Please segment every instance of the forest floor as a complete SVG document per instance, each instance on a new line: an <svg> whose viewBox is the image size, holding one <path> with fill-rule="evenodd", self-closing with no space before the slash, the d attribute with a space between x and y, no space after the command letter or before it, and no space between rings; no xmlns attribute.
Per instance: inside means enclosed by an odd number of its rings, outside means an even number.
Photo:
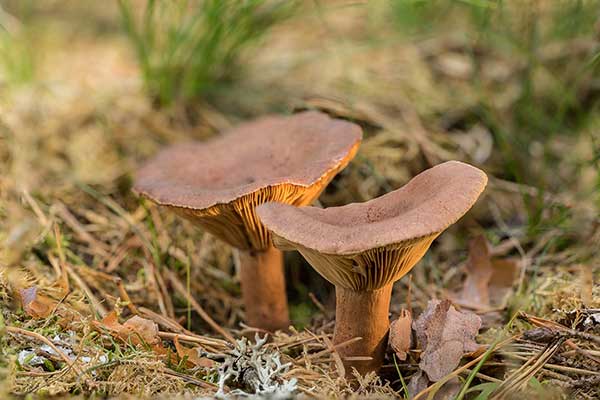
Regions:
<svg viewBox="0 0 600 400"><path fill-rule="evenodd" d="M158 108L147 94L134 54L120 27L118 7L50 1L32 17L28 42L11 45L13 69L5 69L0 79L0 367L0 397L35 395L191 398L240 391L254 393L250 383L224 381L229 362L252 367L256 359L281 360L266 390L325 398L354 396L361 398L454 396L509 397L521 391L540 398L600 398L600 289L600 225L600 85L596 65L600 34L596 31L558 36L546 32L554 21L541 2L515 19L515 32L526 31L535 19L540 39L529 46L491 45L482 32L468 36L449 21L440 27L449 34L403 35L378 7L358 2L318 3L277 27L248 61L242 78L216 98ZM246 326L232 249L186 221L135 196L131 190L133 173L141 163L169 144L188 139L203 140L245 120L268 113L285 113L312 108L359 123L366 133L358 155L318 200L323 207L365 201L400 187L420 171L451 158L468 162L484 170L490 178L487 189L469 214L439 237L415 270L395 284L391 307L391 321L408 308L416 320L432 299L450 299L460 312L479 314L483 322L477 340L480 350L467 354L453 372L429 386L420 368L416 342L404 361L390 347L382 372L348 382L333 344L334 288L317 275L297 253L285 254L293 329L259 346L240 339L254 331ZM201 316L205 313L220 325L217 333Z"/></svg>

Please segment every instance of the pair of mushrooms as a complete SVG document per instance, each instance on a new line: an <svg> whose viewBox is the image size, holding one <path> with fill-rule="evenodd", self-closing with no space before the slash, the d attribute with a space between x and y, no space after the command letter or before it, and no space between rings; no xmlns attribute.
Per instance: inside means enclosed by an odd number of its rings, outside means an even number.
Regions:
<svg viewBox="0 0 600 400"><path fill-rule="evenodd" d="M241 125L224 135L207 142L176 145L162 152L139 171L133 190L193 221L217 237L239 250L241 288L248 324L269 331L289 328L289 319L281 250L298 250L315 270L336 287L336 314L334 343L341 343L358 336L363 339L338 349L349 372L353 366L361 373L378 370L383 361L389 324L389 305L393 283L409 272L425 253L434 239L469 210L484 189L488 178L481 170L461 162L451 161L436 166L418 175L402 188L367 202L323 209L306 206L317 198L334 176L346 166L357 152L362 136L360 126L343 120L333 119L321 112L309 111L286 117L267 117Z"/></svg>

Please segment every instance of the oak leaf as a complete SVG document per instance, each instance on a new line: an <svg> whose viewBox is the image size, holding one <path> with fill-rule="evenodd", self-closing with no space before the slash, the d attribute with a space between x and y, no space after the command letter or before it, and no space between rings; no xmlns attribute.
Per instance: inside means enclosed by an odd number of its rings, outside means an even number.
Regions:
<svg viewBox="0 0 600 400"><path fill-rule="evenodd" d="M467 312L459 312L451 304L450 300L430 300L426 309L415 322L413 326L422 350L419 367L426 373L430 381L436 382L451 372L458 366L463 355L477 350L479 346L474 340L481 326L481 318L475 314Z"/></svg>

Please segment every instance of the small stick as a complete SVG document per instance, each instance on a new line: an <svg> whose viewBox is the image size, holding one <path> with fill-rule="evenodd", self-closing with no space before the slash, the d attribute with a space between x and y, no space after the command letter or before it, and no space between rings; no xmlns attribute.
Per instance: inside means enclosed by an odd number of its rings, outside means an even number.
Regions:
<svg viewBox="0 0 600 400"><path fill-rule="evenodd" d="M600 364L600 359L594 356L594 354L587 350L581 348L575 343L570 339L569 339L565 341L565 344L573 349L577 353L582 355L599 364ZM566 355L571 352L565 352L561 355Z"/></svg>
<svg viewBox="0 0 600 400"><path fill-rule="evenodd" d="M213 320L210 316L191 295L186 289L182 283L178 280L175 274L171 271L165 270L166 273L174 288L180 295L184 296L187 301L191 304L194 309L206 323L218 333L224 337L230 342L235 345L236 344L235 340L232 335L223 328Z"/></svg>
<svg viewBox="0 0 600 400"><path fill-rule="evenodd" d="M542 367L552 369L559 371L569 372L577 374L586 375L600 375L600 372L565 366L554 364L549 363L545 363ZM526 361L530 360L530 358L514 354L511 354L510 357L520 360Z"/></svg>
<svg viewBox="0 0 600 400"><path fill-rule="evenodd" d="M188 375L185 375L169 369L164 369L163 372L167 375L177 377L189 383L203 388L210 389L217 389L219 388L215 385L198 379L196 379Z"/></svg>
<svg viewBox="0 0 600 400"><path fill-rule="evenodd" d="M168 317L168 314L165 303L164 298L157 281L156 280L157 275L156 272L156 268L149 253L146 254L147 258L143 263L144 268L148 281L148 289L152 291L157 298L158 306L160 311L163 315Z"/></svg>
<svg viewBox="0 0 600 400"><path fill-rule="evenodd" d="M58 224L53 224L54 232L57 249L58 254L59 258L59 272L57 280L60 280L60 285L65 295L70 292L70 287L69 283L68 276L65 266L66 266L66 258L62 246L62 236Z"/></svg>
<svg viewBox="0 0 600 400"><path fill-rule="evenodd" d="M345 368L342 359L335 349L333 344L329 338L325 336L324 335L323 340L328 348L332 350L331 352L335 362L338 374L340 377L344 377L346 374ZM362 340L362 337L358 339Z"/></svg>
<svg viewBox="0 0 600 400"><path fill-rule="evenodd" d="M127 306L131 312L135 315L138 315L139 313L135 305L131 300L125 288L121 278L119 277L115 277L114 280L115 284L116 284L119 291L120 295L123 299L123 300L127 302Z"/></svg>
<svg viewBox="0 0 600 400"><path fill-rule="evenodd" d="M328 314L327 310L326 309L322 303L318 300L314 294L315 293L309 292L308 295L311 300L315 305L321 312L322 313L327 316Z"/></svg>
<svg viewBox="0 0 600 400"><path fill-rule="evenodd" d="M345 341L327 348L319 352L306 356L306 359L311 360L333 352L340 348L342 348L351 344L359 341L363 339L359 337L355 337L353 338ZM369 359L371 359L370 356Z"/></svg>
<svg viewBox="0 0 600 400"><path fill-rule="evenodd" d="M73 361L53 343L45 337L35 332L26 330L21 328L11 326L7 326L6 331L14 334L18 334L30 337L42 342L49 346L54 351L65 361L67 365L75 370L78 374L82 374L82 371L78 367L74 365Z"/></svg>
<svg viewBox="0 0 600 400"><path fill-rule="evenodd" d="M161 315L147 308L143 307L139 307L138 310L141 315L147 318L152 320L163 327L172 331L176 333L182 333L192 335L194 334L183 327L176 321L170 318Z"/></svg>
<svg viewBox="0 0 600 400"><path fill-rule="evenodd" d="M94 251L99 255L105 257L109 256L108 250L106 244L100 241L95 238L88 232L85 229L79 222L75 216L71 213L65 205L61 203L56 203L57 210L59 215L63 220L78 236L81 240L89 244Z"/></svg>
<svg viewBox="0 0 600 400"><path fill-rule="evenodd" d="M107 266L104 268L105 272L110 273L114 272L119 266L122 261L127 257L129 249L129 246L123 246L118 249L114 257L113 257L109 260Z"/></svg>
<svg viewBox="0 0 600 400"><path fill-rule="evenodd" d="M95 296L87 285L80 276L76 274L74 270L70 266L66 266L67 271L71 277L89 299L93 308L95 313L97 313L102 317L107 316L108 312L102 304Z"/></svg>
<svg viewBox="0 0 600 400"><path fill-rule="evenodd" d="M434 384L428 387L417 394L412 400L418 400L424 396L432 390L437 387L441 387L442 384L461 373L465 370L477 364L486 354L484 353L467 363L461 367L455 370L451 373ZM508 338L501 342L496 344L493 350L494 352L514 340L516 336Z"/></svg>
<svg viewBox="0 0 600 400"><path fill-rule="evenodd" d="M156 282L163 299L167 315L170 319L175 317L175 313L173 304L170 297L164 280L162 275L158 269L154 268L155 273L156 277Z"/></svg>
<svg viewBox="0 0 600 400"><path fill-rule="evenodd" d="M475 376L481 379L486 380L492 382L499 383L504 382L500 379L496 378L478 372L478 373L475 374ZM468 368L463 371L469 374L470 374L472 370Z"/></svg>
<svg viewBox="0 0 600 400"><path fill-rule="evenodd" d="M159 332L159 337L172 340L176 338L181 341L198 344L208 352L212 353L216 357L222 357L226 356L221 351L227 351L231 349L231 347L228 342L224 342L221 344L216 344L214 343L210 344L206 343L207 341L202 339L191 336L176 334L165 332Z"/></svg>
<svg viewBox="0 0 600 400"><path fill-rule="evenodd" d="M49 225L49 221L45 214L41 211L41 209L36 201L32 197L27 189L23 189L22 192L24 198L27 202L40 221L41 225L45 227Z"/></svg>

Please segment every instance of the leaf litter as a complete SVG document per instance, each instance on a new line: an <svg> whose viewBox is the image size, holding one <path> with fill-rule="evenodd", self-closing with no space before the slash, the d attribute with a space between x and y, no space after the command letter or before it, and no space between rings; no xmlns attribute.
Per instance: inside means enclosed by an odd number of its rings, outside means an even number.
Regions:
<svg viewBox="0 0 600 400"><path fill-rule="evenodd" d="M0 394L68 394L178 398L213 397L219 389L219 366L238 349L219 337L190 310L190 301L172 287L171 270L186 291L216 323L238 338L254 332L238 325L243 318L229 249L186 223L142 203L128 193L128 181L135 165L169 142L206 137L241 117L204 106L193 109L155 110L127 74L116 80L111 63L119 63L118 71L132 71L132 63L114 43L100 45L79 34L80 43L67 51L53 51L48 70L54 84L19 88L0 109L0 163L3 173L0 179L0 265L0 375L8 384L0 386ZM486 226L494 244L472 246L484 258L466 266L469 293L459 291L464 244L444 234L428 260L414 270L414 309L426 309L428 301L458 291L455 305L481 313L494 306L502 324L511 318L506 311L516 304L503 302L515 286L515 275L528 278L523 287L532 300L516 307L526 311L511 327L514 340L497 348L477 373L478 381L496 384L514 373L521 385L529 376L581 398L592 398L597 391L598 285L594 285L600 226L589 196L571 201L568 208L579 214L580 225L566 236L572 244L555 246L566 239L559 226L545 225L543 237L525 235L528 201L538 197L544 200L543 220L552 217L551 208L595 180L594 164L562 162L555 175L567 175L570 186L556 185L561 191L542 193L532 186L501 179L496 145L495 130L468 126L478 103L465 78L469 71L455 66L450 79L441 71L431 71L430 65L447 64L469 45L460 39L446 38L418 45L404 44L385 49L352 46L334 58L324 57L321 64L299 65L280 82L281 94L298 93L298 83L310 81L312 89L299 107L312 107L359 122L368 129L358 161L335 180L320 200L327 206L366 200L405 183L413 174L446 157L481 162L493 174L485 201L459 228L458 238L475 219ZM357 384L344 379L332 365L337 353L330 345L333 319L316 314L302 330L279 334L256 350L262 356L280 354L281 365L292 364L271 377L282 386L296 378L295 394L304 393L323 398L344 397L398 398L401 387L390 359L379 376L357 377ZM306 28L283 29L274 44L284 41L300 59L312 53L325 41L313 23L306 20ZM509 89L502 99L504 111L515 105L515 77L521 75L518 63L481 54L483 65L502 66L501 84ZM351 7L321 16L341 34L357 35L338 15L364 22L360 7ZM419 350L406 349L406 334L393 350L403 356L398 370L407 378L419 370ZM594 133L562 143L572 149L590 150ZM533 142L527 158L532 170L540 169L542 157ZM49 361L34 365L14 363L22 351L32 351L21 359L40 356ZM467 377L480 356L453 370L452 377ZM269 54L257 60L260 80L268 79ZM492 343L501 322L480 334L480 343ZM253 97L247 115L258 115L269 109ZM90 63L64 63L73 57L98 60L91 75L86 67ZM517 242L533 268L522 267L513 243ZM544 325L546 341L522 333ZM577 278L580 264L593 273L582 284ZM89 86L82 88L67 75L85 75ZM567 49L555 58L566 62L579 57ZM17 271L24 274L18 285L6 278ZM158 338L165 355L146 345ZM338 71L349 69L348 81L340 85ZM396 284L397 298L403 298L406 282ZM222 386L252 395L234 382ZM248 342L244 360L251 360L253 343ZM19 289L28 289L25 302L19 301ZM561 346L554 342L560 335L569 336ZM446 82L452 90L439 90L439 81ZM472 305L474 296L490 300ZM502 393L517 393L508 383ZM120 285L98 272L120 279ZM506 279L496 274L514 270ZM409 77L403 82L390 80L399 76ZM72 287L65 294L64 278ZM395 318L403 301L396 301ZM105 320L114 310L118 318ZM268 372L281 367L271 363ZM285 103L275 100L278 110ZM467 94L457 99L456 91Z"/></svg>
<svg viewBox="0 0 600 400"><path fill-rule="evenodd" d="M464 355L477 351L480 347L475 340L481 325L481 318L471 312L460 312L456 310L449 300L431 300L426 309L413 324L417 338L422 350L420 357L419 368L426 373L430 381L435 382L452 372L459 364Z"/></svg>
<svg viewBox="0 0 600 400"><path fill-rule="evenodd" d="M511 292L519 276L520 268L519 262L515 259L511 259L492 257L490 246L484 235L478 235L469 241L469 246L468 259L466 263L466 276L460 296L461 302L475 309L485 310L487 308L505 308L507 297Z"/></svg>

